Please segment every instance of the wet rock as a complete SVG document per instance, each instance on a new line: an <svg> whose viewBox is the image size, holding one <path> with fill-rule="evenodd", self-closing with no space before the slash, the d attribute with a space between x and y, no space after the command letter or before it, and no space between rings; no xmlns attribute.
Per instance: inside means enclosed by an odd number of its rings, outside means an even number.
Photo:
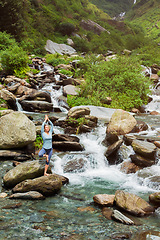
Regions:
<svg viewBox="0 0 160 240"><path fill-rule="evenodd" d="M150 78L154 83L158 83L159 77L157 74L152 74L150 77Z"/></svg>
<svg viewBox="0 0 160 240"><path fill-rule="evenodd" d="M45 101L32 101L22 100L21 103L23 110L28 111L34 112L37 111L53 111L53 104Z"/></svg>
<svg viewBox="0 0 160 240"><path fill-rule="evenodd" d="M136 113L140 113L140 110L135 108L132 108L131 111L132 112L138 114Z"/></svg>
<svg viewBox="0 0 160 240"><path fill-rule="evenodd" d="M137 121L137 124L136 125L131 132L135 133L136 132L146 131L148 128L148 126L145 122L141 121Z"/></svg>
<svg viewBox="0 0 160 240"><path fill-rule="evenodd" d="M111 145L111 147L110 145L105 153L105 156L108 157L109 156L118 149L119 149L123 142L123 140L121 139L119 140Z"/></svg>
<svg viewBox="0 0 160 240"><path fill-rule="evenodd" d="M85 160L81 158L80 159L76 159L69 161L65 164L63 170L65 171L63 172L67 172L80 171L78 170L83 171L84 169L84 167L86 163L86 160Z"/></svg>
<svg viewBox="0 0 160 240"><path fill-rule="evenodd" d="M155 164L155 160L147 159L139 155L135 154L134 155L130 155L130 157L131 159L134 164L140 167L147 167L151 166Z"/></svg>
<svg viewBox="0 0 160 240"><path fill-rule="evenodd" d="M69 126L65 128L64 133L67 134L76 134L77 130L77 129L70 126Z"/></svg>
<svg viewBox="0 0 160 240"><path fill-rule="evenodd" d="M69 179L67 177L57 174L54 173L54 175L59 177L61 179L62 183L62 185L68 184L69 183Z"/></svg>
<svg viewBox="0 0 160 240"><path fill-rule="evenodd" d="M13 93L15 93L17 89L21 84L20 83L16 83L10 86L7 86L7 90Z"/></svg>
<svg viewBox="0 0 160 240"><path fill-rule="evenodd" d="M14 187L14 186L22 181L26 180L27 179L31 179L42 176L44 173L45 160L36 160L32 161L29 161L22 163L9 171L5 174L3 178L3 182L5 187L10 188ZM48 172L52 171L49 168Z"/></svg>
<svg viewBox="0 0 160 240"><path fill-rule="evenodd" d="M81 81L77 79L71 78L66 78L68 79L63 79L63 86L70 85L72 85L77 86L81 84Z"/></svg>
<svg viewBox="0 0 160 240"><path fill-rule="evenodd" d="M4 198L8 196L7 193L3 192L1 193L0 194L0 198Z"/></svg>
<svg viewBox="0 0 160 240"><path fill-rule="evenodd" d="M52 101L51 102L51 97L49 93L47 92L39 91L36 91L32 92L32 93L28 95L24 95L24 96L20 98L20 102L23 100L37 100L37 97L40 101L40 99L44 99L44 101L51 103Z"/></svg>
<svg viewBox="0 0 160 240"><path fill-rule="evenodd" d="M9 149L20 148L28 145L29 144L34 142L36 138L36 129L34 124L27 116L20 112L15 112L8 114L0 118L1 137L0 140L0 149Z"/></svg>
<svg viewBox="0 0 160 240"><path fill-rule="evenodd" d="M53 148L60 151L82 151L83 149L82 145L80 143L74 142L65 141L59 142L54 142L56 141L52 142Z"/></svg>
<svg viewBox="0 0 160 240"><path fill-rule="evenodd" d="M137 137L131 134L127 134L123 136L124 143L127 145L131 145L133 141L133 140L137 139L135 138Z"/></svg>
<svg viewBox="0 0 160 240"><path fill-rule="evenodd" d="M52 141L59 141L57 142L62 141L77 142L79 142L80 141L78 137L74 136L71 136L63 134L55 134L53 135L52 136Z"/></svg>
<svg viewBox="0 0 160 240"><path fill-rule="evenodd" d="M124 224L130 225L134 225L134 222L130 219L117 210L113 210L112 218L113 218Z"/></svg>
<svg viewBox="0 0 160 240"><path fill-rule="evenodd" d="M1 98L6 101L9 106L14 110L17 111L17 110L16 98L15 97L12 93L5 89L1 89L3 90L0 90L0 98Z"/></svg>
<svg viewBox="0 0 160 240"><path fill-rule="evenodd" d="M15 167L20 164L21 164L21 162L15 161L13 161L13 166Z"/></svg>
<svg viewBox="0 0 160 240"><path fill-rule="evenodd" d="M78 94L79 88L77 86L71 85L66 85L65 87L64 85L63 92L64 97L65 96L70 95L77 96Z"/></svg>
<svg viewBox="0 0 160 240"><path fill-rule="evenodd" d="M160 192L156 192L154 193L149 195L149 201L153 204L157 206L160 206Z"/></svg>
<svg viewBox="0 0 160 240"><path fill-rule="evenodd" d="M91 132L92 131L92 127L90 127L86 125L81 125L78 130L78 133L84 133Z"/></svg>
<svg viewBox="0 0 160 240"><path fill-rule="evenodd" d="M31 88L26 87L26 86L21 85L17 88L16 95L20 96L34 94L32 93L36 92L36 90Z"/></svg>
<svg viewBox="0 0 160 240"><path fill-rule="evenodd" d="M113 210L109 209L111 208L103 207L102 210L102 215L104 216L109 220L113 219L112 218Z"/></svg>
<svg viewBox="0 0 160 240"><path fill-rule="evenodd" d="M22 193L30 191L37 191L44 195L44 196L48 196L53 195L58 192L61 188L62 184L61 178L56 175L52 174L49 174L51 175L39 177L32 180L31 179L27 180L24 181L16 185L13 189L13 193L21 192Z"/></svg>
<svg viewBox="0 0 160 240"><path fill-rule="evenodd" d="M22 156L26 156L26 160L31 159L31 156L29 155L24 155L23 151L19 150L0 150L0 159L4 160L2 159L6 158L4 159L15 159L16 157L20 157L21 160L21 156L24 157Z"/></svg>
<svg viewBox="0 0 160 240"><path fill-rule="evenodd" d="M101 194L97 194L99 195L95 195L93 198L94 202L101 205L106 206L113 206L115 195Z"/></svg>
<svg viewBox="0 0 160 240"><path fill-rule="evenodd" d="M160 141L154 141L154 145L159 148L160 148Z"/></svg>
<svg viewBox="0 0 160 240"><path fill-rule="evenodd" d="M117 132L118 135L124 135L132 131L135 126L136 126L137 122L135 118L129 113L123 110L119 109L113 113L113 114L107 127L107 133L113 132Z"/></svg>
<svg viewBox="0 0 160 240"><path fill-rule="evenodd" d="M12 199L21 199L36 200L42 200L46 198L40 193L35 191L28 191L30 192L22 193L16 193L10 196L9 198Z"/></svg>
<svg viewBox="0 0 160 240"><path fill-rule="evenodd" d="M140 169L140 167L129 161L126 161L122 162L121 166L120 171L126 173L126 174L135 173Z"/></svg>
<svg viewBox="0 0 160 240"><path fill-rule="evenodd" d="M105 145L106 147L108 144L112 144L118 141L119 139L118 134L117 136L117 132L109 132L111 133L106 133L106 136L104 141L103 142Z"/></svg>
<svg viewBox="0 0 160 240"><path fill-rule="evenodd" d="M117 190L115 194L115 202L117 206L126 211L130 213L131 214L138 216L142 216L151 214L156 210L144 200L136 195L131 193L125 192L121 190Z"/></svg>
<svg viewBox="0 0 160 240"><path fill-rule="evenodd" d="M88 115L86 115L84 116L86 120L88 120L97 124L98 122L98 118L94 116Z"/></svg>
<svg viewBox="0 0 160 240"><path fill-rule="evenodd" d="M151 230L147 231L140 232L138 230L131 238L131 240L159 240L160 238L160 232Z"/></svg>
<svg viewBox="0 0 160 240"><path fill-rule="evenodd" d="M156 111L152 111L151 113L150 111L150 115L160 115L160 113Z"/></svg>
<svg viewBox="0 0 160 240"><path fill-rule="evenodd" d="M152 143L151 143L144 141L138 140L134 140L132 143L133 150L139 155L143 157L146 157L148 159L155 160L156 150L156 146Z"/></svg>
<svg viewBox="0 0 160 240"><path fill-rule="evenodd" d="M132 233L130 232L126 233L117 233L112 235L112 239L116 239L120 240L125 239L130 239L130 238L132 235Z"/></svg>
<svg viewBox="0 0 160 240"><path fill-rule="evenodd" d="M13 209L18 208L22 206L22 203L16 203L14 204L7 205L3 207L1 208L3 209Z"/></svg>
<svg viewBox="0 0 160 240"><path fill-rule="evenodd" d="M68 113L68 119L69 117L72 118L76 118L76 119L86 115L89 115L90 113L90 109L87 107L76 107L78 108L75 107L73 108L71 108Z"/></svg>

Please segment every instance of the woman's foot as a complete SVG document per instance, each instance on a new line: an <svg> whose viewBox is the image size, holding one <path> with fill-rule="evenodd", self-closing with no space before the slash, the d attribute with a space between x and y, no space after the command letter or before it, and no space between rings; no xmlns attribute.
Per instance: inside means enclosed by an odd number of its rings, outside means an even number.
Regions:
<svg viewBox="0 0 160 240"><path fill-rule="evenodd" d="M48 176L50 174L44 173L44 176Z"/></svg>

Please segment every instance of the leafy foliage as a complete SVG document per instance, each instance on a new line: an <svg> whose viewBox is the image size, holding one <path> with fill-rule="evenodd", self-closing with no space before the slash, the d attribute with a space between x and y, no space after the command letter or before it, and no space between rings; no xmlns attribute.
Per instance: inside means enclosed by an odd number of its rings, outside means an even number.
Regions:
<svg viewBox="0 0 160 240"><path fill-rule="evenodd" d="M70 106L75 103L78 105L95 105L108 107L115 108L120 108L126 110L130 110L134 107L138 108L140 106L144 103L147 103L147 95L149 92L149 87L150 83L148 79L143 76L141 72L142 68L138 59L134 57L129 57L125 56L121 57L117 57L117 59L106 62L99 62L95 57L91 56L88 60L85 76L86 81L84 83L81 87L81 90L78 97L72 97L74 96L68 98L68 103ZM111 97L112 101L111 105L103 104L105 97Z"/></svg>
<svg viewBox="0 0 160 240"><path fill-rule="evenodd" d="M38 149L42 148L43 144L43 140L41 136L39 135L38 134L34 143L35 148Z"/></svg>
<svg viewBox="0 0 160 240"><path fill-rule="evenodd" d="M44 57L46 58L46 62L51 65L55 67L56 66L60 64L68 64L69 62L69 60L63 58L63 56L59 54L48 54Z"/></svg>
<svg viewBox="0 0 160 240"><path fill-rule="evenodd" d="M11 49L11 47L4 51L1 56L1 61L3 68L8 74L12 74L16 72L20 72L24 71L24 68L28 69L27 68L28 57L26 53L22 48L17 46L18 45L14 45Z"/></svg>

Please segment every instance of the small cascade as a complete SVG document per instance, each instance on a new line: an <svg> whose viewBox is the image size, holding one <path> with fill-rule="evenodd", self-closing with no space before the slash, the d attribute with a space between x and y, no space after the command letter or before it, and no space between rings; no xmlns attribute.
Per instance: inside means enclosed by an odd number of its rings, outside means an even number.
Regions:
<svg viewBox="0 0 160 240"><path fill-rule="evenodd" d="M21 105L18 100L20 99L18 98L16 98L16 100L17 110L22 112L23 110L22 106Z"/></svg>

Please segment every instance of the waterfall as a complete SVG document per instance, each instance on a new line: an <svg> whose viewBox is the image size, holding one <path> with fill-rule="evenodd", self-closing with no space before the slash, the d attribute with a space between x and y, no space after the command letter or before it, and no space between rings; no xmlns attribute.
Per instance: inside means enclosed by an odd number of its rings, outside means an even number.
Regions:
<svg viewBox="0 0 160 240"><path fill-rule="evenodd" d="M21 105L18 100L20 99L18 98L16 98L16 103L18 112L19 111L23 111L23 109Z"/></svg>

